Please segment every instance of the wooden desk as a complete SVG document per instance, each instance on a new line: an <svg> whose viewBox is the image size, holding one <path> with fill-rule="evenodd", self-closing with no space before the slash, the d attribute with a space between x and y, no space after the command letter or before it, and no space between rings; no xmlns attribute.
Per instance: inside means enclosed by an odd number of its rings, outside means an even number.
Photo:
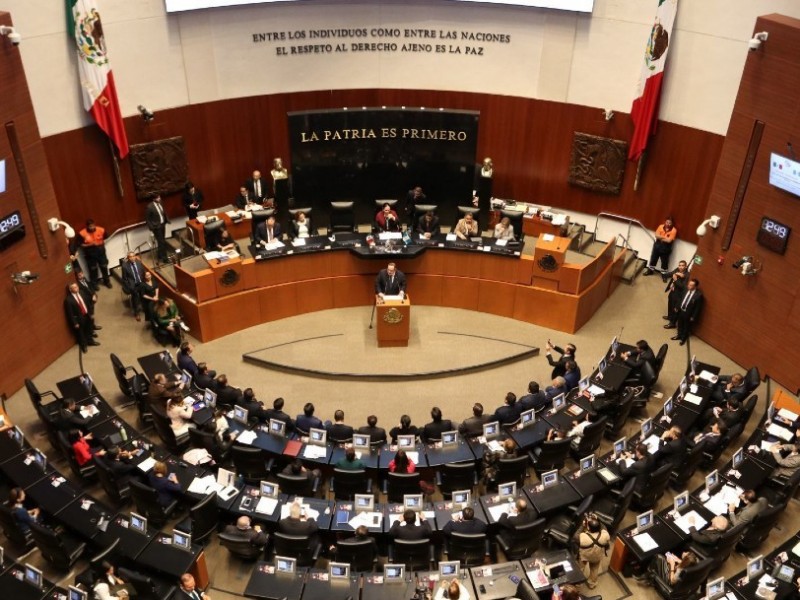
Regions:
<svg viewBox="0 0 800 600"><path fill-rule="evenodd" d="M550 234L556 236L560 236L562 232L562 225L553 225L552 221L546 220L538 216L534 216L524 216L522 220L523 225L522 229L525 234L529 236L539 237L545 234Z"/></svg>
<svg viewBox="0 0 800 600"><path fill-rule="evenodd" d="M548 240L541 236L537 240L534 252L533 277L533 285L551 290L558 290L561 275L560 270L565 261L566 252L571 242L570 238L556 237Z"/></svg>
<svg viewBox="0 0 800 600"><path fill-rule="evenodd" d="M225 227L229 233L232 239L236 239L249 238L252 230L252 220L249 218L243 218L238 221L233 221L225 212L214 215L225 222ZM193 231L194 235L195 244L201 248L206 249L206 243L204 225L195 219L186 220L187 227Z"/></svg>
<svg viewBox="0 0 800 600"><path fill-rule="evenodd" d="M377 333L378 347L408 347L410 327L410 315L411 307L410 298L407 294L404 300L386 300L376 306L377 318Z"/></svg>

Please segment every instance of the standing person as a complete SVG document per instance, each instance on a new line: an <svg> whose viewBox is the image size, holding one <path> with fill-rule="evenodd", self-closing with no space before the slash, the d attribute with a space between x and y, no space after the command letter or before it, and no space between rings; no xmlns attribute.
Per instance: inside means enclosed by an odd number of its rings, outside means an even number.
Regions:
<svg viewBox="0 0 800 600"><path fill-rule="evenodd" d="M154 320L156 306L159 300L159 289L157 281L152 276L151 271L146 271L144 275L144 279L140 287L139 292L146 321L150 322Z"/></svg>
<svg viewBox="0 0 800 600"><path fill-rule="evenodd" d="M161 195L156 193L146 209L145 217L148 228L154 236L156 245L157 257L159 261L164 262L168 261L168 249L166 241L166 227L168 220L162 202Z"/></svg>
<svg viewBox="0 0 800 600"><path fill-rule="evenodd" d="M670 339L680 341L680 345L684 345L691 333L691 330L694 324L698 319L702 311L704 302L704 297L702 293L699 289L699 281L695 278L691 278L688 283L686 290L677 311L677 321L678 333Z"/></svg>
<svg viewBox="0 0 800 600"><path fill-rule="evenodd" d="M79 270L75 271L76 281L78 285L79 292L85 303L88 309L88 315L91 322L92 337L97 337L96 331L102 329L102 327L96 325L94 317L95 311L95 307L98 298L93 286L87 281L83 272Z"/></svg>
<svg viewBox="0 0 800 600"><path fill-rule="evenodd" d="M479 229L478 224L472 213L466 213L463 218L458 221L453 231L458 239L466 240L479 235Z"/></svg>
<svg viewBox="0 0 800 600"><path fill-rule="evenodd" d="M271 171L271 175L273 179L273 193L275 201L275 206L288 206L288 201L290 196L288 171L284 166L280 157L276 157L273 161L273 166Z"/></svg>
<svg viewBox="0 0 800 600"><path fill-rule="evenodd" d="M610 536L607 530L603 527L601 522L594 515L590 515L584 520L583 527L578 536L579 559L584 570L588 566L587 588L594 589L597 585L598 575L601 562L606 555L610 544Z"/></svg>
<svg viewBox="0 0 800 600"><path fill-rule="evenodd" d="M491 209L491 202L493 186L493 160L489 157L485 157L481 166L477 173L475 189L476 194L473 199L473 206L480 209L480 215L487 215ZM480 223L485 224L488 222L487 218L482 218Z"/></svg>
<svg viewBox="0 0 800 600"><path fill-rule="evenodd" d="M669 259L677 234L677 230L674 226L672 217L667 217L664 223L658 226L655 233L656 239L653 245L648 265L642 275L647 276L652 274L656 264L660 259L661 265L661 271L666 272L668 267Z"/></svg>
<svg viewBox="0 0 800 600"><path fill-rule="evenodd" d="M667 314L663 318L669 322L663 328L670 329L677 327L677 314L688 283L688 275L687 262L683 260L678 262L678 267L668 274L668 283L665 291L668 295Z"/></svg>
<svg viewBox="0 0 800 600"><path fill-rule="evenodd" d="M553 345L549 339L547 341L545 354L549 364L552 368L551 379L554 379L559 376L564 376L566 369L566 363L569 361L575 361L576 346L571 343L567 344L565 348ZM561 355L558 360L553 360L552 355L554 351Z"/></svg>
<svg viewBox="0 0 800 600"><path fill-rule="evenodd" d="M86 227L79 232L80 246L83 252L87 265L90 283L95 290L99 289L99 278L101 277L104 285L108 288L112 287L110 280L108 266L108 260L105 247L105 229L96 225L93 219L87 219L86 223Z"/></svg>
<svg viewBox="0 0 800 600"><path fill-rule="evenodd" d="M123 291L130 296L131 307L136 321L141 321L140 313L142 310L142 302L141 291L145 276L145 269L138 255L133 252L128 252L126 260L122 264L121 268L122 272L122 281Z"/></svg>
<svg viewBox="0 0 800 600"><path fill-rule="evenodd" d="M417 205L426 203L427 198L420 186L415 186L413 189L409 190L406 197L406 201L404 209L409 229L414 226L413 219L414 219L415 211Z"/></svg>
<svg viewBox="0 0 800 600"><path fill-rule="evenodd" d="M202 191L195 186L190 180L185 184L182 201L189 219L196 219L204 199Z"/></svg>
<svg viewBox="0 0 800 600"><path fill-rule="evenodd" d="M389 203L384 203L382 210L378 211L374 219L376 227L380 232L400 231L401 227L397 213L394 211Z"/></svg>
<svg viewBox="0 0 800 600"><path fill-rule="evenodd" d="M262 179L261 172L258 170L253 170L252 177L245 182L244 186L247 190L249 195L253 202L264 205L265 201L268 196L267 187Z"/></svg>
<svg viewBox="0 0 800 600"><path fill-rule="evenodd" d="M68 325L72 331L80 348L83 353L87 352L89 346L99 346L100 344L92 338L92 325L87 304L79 291L77 283L73 283L68 286L63 304Z"/></svg>
<svg viewBox="0 0 800 600"><path fill-rule="evenodd" d="M376 303L382 303L385 295L400 295L405 297L406 289L406 278L403 272L399 271L394 262L388 264L386 269L381 270L376 277L375 285Z"/></svg>

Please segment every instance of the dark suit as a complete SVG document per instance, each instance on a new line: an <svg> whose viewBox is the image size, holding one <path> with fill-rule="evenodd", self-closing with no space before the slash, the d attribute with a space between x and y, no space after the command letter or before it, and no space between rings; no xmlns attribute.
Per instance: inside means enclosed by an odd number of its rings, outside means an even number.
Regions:
<svg viewBox="0 0 800 600"><path fill-rule="evenodd" d="M419 218L416 228L416 233L429 233L433 236L440 233L440 223L438 218L434 215L430 221L427 221L426 216L424 215Z"/></svg>
<svg viewBox="0 0 800 600"><path fill-rule="evenodd" d="M520 407L516 402L514 405L510 405L506 404L497 408L494 415L494 420L498 421L502 425L513 423L518 419L521 412Z"/></svg>
<svg viewBox="0 0 800 600"><path fill-rule="evenodd" d="M179 369L184 370L191 374L194 379L198 370L197 364L190 354L179 351L177 355L177 364Z"/></svg>
<svg viewBox="0 0 800 600"><path fill-rule="evenodd" d="M704 301L704 297L702 293L699 289L689 290L687 289L678 307L677 316L678 337L684 341L689 337L693 324L698 320L703 308Z"/></svg>
<svg viewBox="0 0 800 600"><path fill-rule="evenodd" d="M623 363L632 369L631 375L637 375L646 361L648 363L655 369L655 355L649 347L642 351L638 351L631 354Z"/></svg>
<svg viewBox="0 0 800 600"><path fill-rule="evenodd" d="M79 302L72 293L68 292L64 300L64 309L67 322L81 349L85 352L92 335L92 323L89 311L89 304L81 295L86 313L84 314Z"/></svg>
<svg viewBox="0 0 800 600"><path fill-rule="evenodd" d="M202 203L204 198L202 193L199 189L195 188L195 193L191 194L189 190L184 190L182 200L189 219L196 219L198 212L201 208ZM197 204L196 208L192 208L192 204Z"/></svg>
<svg viewBox="0 0 800 600"><path fill-rule="evenodd" d="M568 390L578 387L581 377L581 373L580 369L576 364L576 368L572 371L566 372L563 376L566 382L566 386Z"/></svg>
<svg viewBox="0 0 800 600"><path fill-rule="evenodd" d="M272 408L274 409L266 409L265 411L267 419L274 419L286 423L286 428L287 432L293 431L295 426L294 422L290 416L286 413L282 411Z"/></svg>
<svg viewBox="0 0 800 600"><path fill-rule="evenodd" d="M492 419L492 415L483 415L480 417L473 416L466 419L459 425L458 430L460 434L466 437L477 437L483 434L483 425L491 421Z"/></svg>
<svg viewBox="0 0 800 600"><path fill-rule="evenodd" d="M404 210L408 217L409 223L413 217L415 210L417 204L426 204L427 196L423 193L416 197L413 189L408 191L405 202Z"/></svg>
<svg viewBox="0 0 800 600"><path fill-rule="evenodd" d="M122 272L123 290L130 295L132 308L136 315L142 310L142 301L140 293L140 286L144 279L145 268L140 260L132 261L126 260L123 261L121 268Z"/></svg>
<svg viewBox="0 0 800 600"><path fill-rule="evenodd" d="M264 199L269 198L269 186L263 178L258 179L258 191L255 179L251 178L245 182L244 187L246 187L249 196L257 203L262 204Z"/></svg>
<svg viewBox="0 0 800 600"><path fill-rule="evenodd" d="M709 528L703 531L697 531L695 527L690 527L689 531L692 541L699 544L709 546L715 546L724 532Z"/></svg>
<svg viewBox="0 0 800 600"><path fill-rule="evenodd" d="M433 441L440 441L442 437L442 433L448 431L452 431L455 429L451 421L447 419L443 419L438 422L431 422L425 425L421 434L421 439L426 442Z"/></svg>
<svg viewBox="0 0 800 600"><path fill-rule="evenodd" d="M634 491L643 492L646 488L650 473L654 470L654 457L649 455L642 459L634 461L630 466L626 467L624 461L619 461L620 474L621 478L626 480L633 477L636 481L634 487Z"/></svg>
<svg viewBox="0 0 800 600"><path fill-rule="evenodd" d="M735 386L728 390L727 387L731 380L731 376L721 376L718 380L711 395L712 403L719 405L724 403L729 399L734 398L739 400L743 400L747 397L748 391L744 379L740 385Z"/></svg>
<svg viewBox="0 0 800 600"><path fill-rule="evenodd" d="M309 519L304 521L300 519L290 517L286 517L278 522L278 532L288 535L306 537L309 539L309 544L313 547L318 541L318 526L314 519Z"/></svg>
<svg viewBox="0 0 800 600"><path fill-rule="evenodd" d="M527 509L516 515L509 516L507 513L503 513L498 521L499 525L507 529L513 529L516 527L528 524L536 520L538 516L537 510L529 506Z"/></svg>
<svg viewBox="0 0 800 600"><path fill-rule="evenodd" d="M85 278L79 278L77 281L79 292L87 308L90 319L93 320L95 310L96 294L90 282Z"/></svg>
<svg viewBox="0 0 800 600"><path fill-rule="evenodd" d="M447 522L442 530L443 534L447 536L454 532L461 534L482 534L486 533L487 527L486 523L478 519L472 518L474 519L457 521L451 520Z"/></svg>
<svg viewBox="0 0 800 600"><path fill-rule="evenodd" d="M398 426L392 428L389 433L393 445L397 442L397 437L401 435L414 435L416 438L419 434L419 431L417 427L412 424L408 429L404 429Z"/></svg>
<svg viewBox="0 0 800 600"><path fill-rule="evenodd" d="M386 269L382 269L378 274L375 281L375 294L396 295L406 291L406 277L400 270L396 269L394 275L390 276Z"/></svg>
<svg viewBox="0 0 800 600"><path fill-rule="evenodd" d="M246 197L241 194L237 194L237 195L233 203L236 207L240 209L244 209L247 205L247 204L255 202L255 199L249 191Z"/></svg>
<svg viewBox="0 0 800 600"><path fill-rule="evenodd" d="M77 429L83 432L86 432L91 419L82 417L81 415L66 408L62 408L59 409L55 419L56 428L62 431L68 431L72 429Z"/></svg>
<svg viewBox="0 0 800 600"><path fill-rule="evenodd" d="M158 495L158 502L161 506L166 507L170 505L172 501L181 499L181 485L168 479L167 476L159 477L153 474L153 471L150 471L147 478L149 486L155 489Z"/></svg>
<svg viewBox="0 0 800 600"><path fill-rule="evenodd" d="M413 540L419 540L429 538L431 534L431 529L429 523L424 518L420 524L418 520L422 517L421 513L414 524L407 524L401 519L395 522L389 530L389 535L392 539Z"/></svg>
<svg viewBox="0 0 800 600"><path fill-rule="evenodd" d="M229 385L221 386L217 383L217 403L232 406L239 403L242 396L242 391Z"/></svg>
<svg viewBox="0 0 800 600"><path fill-rule="evenodd" d="M360 427L357 431L360 434L365 435L369 435L371 444L381 442L385 443L387 440L387 436L386 432L384 428L376 427L370 427L369 425Z"/></svg>
<svg viewBox="0 0 800 600"><path fill-rule="evenodd" d="M566 385L562 386L554 386L550 385L545 390L545 395L549 404L557 396L568 391Z"/></svg>
<svg viewBox="0 0 800 600"><path fill-rule="evenodd" d="M217 384L216 380L212 374L208 371L204 373L199 373L194 377L194 381L195 385L199 388L206 389L216 392L217 390Z"/></svg>
<svg viewBox="0 0 800 600"><path fill-rule="evenodd" d="M295 424L296 428L302 431L307 433L312 428L320 429L324 429L324 425L322 421L313 415L309 417L303 414L297 416Z"/></svg>
<svg viewBox="0 0 800 600"><path fill-rule="evenodd" d="M348 440L352 439L354 430L351 426L341 423L334 423L336 422L326 425L326 430L330 441L335 441Z"/></svg>
<svg viewBox="0 0 800 600"><path fill-rule="evenodd" d="M168 256L168 251L165 237L166 231L166 225L168 221L164 207L159 203L154 200L149 203L146 209L145 217L148 229L155 235L158 258L161 260L166 260Z"/></svg>
<svg viewBox="0 0 800 600"><path fill-rule="evenodd" d="M678 469L686 458L687 441L685 437L681 437L677 439L666 441L662 441L659 449L655 452L654 457L659 464L670 464L672 469Z"/></svg>
<svg viewBox="0 0 800 600"><path fill-rule="evenodd" d="M535 394L527 394L518 399L517 403L520 407L522 412L532 409L538 410L548 404L548 400L544 391L541 390Z"/></svg>
<svg viewBox="0 0 800 600"><path fill-rule="evenodd" d="M245 539L255 546L262 546L266 545L268 538L267 534L262 531L257 531L252 527L246 530L241 530L234 524L229 524L224 528L224 533L228 535L235 536L241 539Z"/></svg>
<svg viewBox="0 0 800 600"><path fill-rule="evenodd" d="M561 355L558 360L553 360L552 355L546 353L546 357L550 366L553 367L551 376L551 380L559 376L563 376L566 371L566 362L570 360L574 361L574 357L571 355L566 355L564 349L554 345L553 350Z"/></svg>
<svg viewBox="0 0 800 600"><path fill-rule="evenodd" d="M261 242L267 243L281 239L282 231L279 223L276 221L272 227L272 235L270 240L268 232L268 225L266 221L264 221L257 226L256 235L256 243Z"/></svg>
<svg viewBox="0 0 800 600"><path fill-rule="evenodd" d="M672 282L672 276L680 272L677 268L669 273L670 281L665 291L668 292L668 310L667 315L671 325L675 325L677 320L677 314L680 307L680 304L685 292L689 277L688 271L683 271L683 277L678 277Z"/></svg>

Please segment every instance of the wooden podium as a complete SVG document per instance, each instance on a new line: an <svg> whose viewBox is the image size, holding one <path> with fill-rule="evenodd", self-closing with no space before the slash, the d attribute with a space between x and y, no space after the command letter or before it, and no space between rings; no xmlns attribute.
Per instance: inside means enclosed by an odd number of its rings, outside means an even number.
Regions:
<svg viewBox="0 0 800 600"><path fill-rule="evenodd" d="M404 301L394 300L388 300L376 305L377 317L377 333L378 347L404 347L408 346L410 326L410 312L411 308L410 297L406 293Z"/></svg>

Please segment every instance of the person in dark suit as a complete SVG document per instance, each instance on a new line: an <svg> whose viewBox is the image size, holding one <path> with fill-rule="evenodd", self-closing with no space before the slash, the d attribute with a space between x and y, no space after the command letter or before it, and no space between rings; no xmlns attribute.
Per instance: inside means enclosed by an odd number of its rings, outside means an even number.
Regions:
<svg viewBox="0 0 800 600"><path fill-rule="evenodd" d="M131 308L137 321L142 321L139 313L143 310L141 294L141 285L144 281L145 275L145 269L138 255L133 252L128 252L126 260L122 262L121 270L122 272L122 286L125 293L130 295Z"/></svg>
<svg viewBox="0 0 800 600"><path fill-rule="evenodd" d="M691 278L688 283L686 290L678 307L677 316L677 334L670 339L680 341L680 345L684 345L691 333L691 329L701 315L704 303L704 297L702 292L699 288L699 281L695 278Z"/></svg>
<svg viewBox="0 0 800 600"><path fill-rule="evenodd" d="M430 443L436 441L441 441L443 432L450 431L455 429L452 423L449 419L442 419L442 410L438 407L433 407L431 410L432 421L424 426L420 437L423 442Z"/></svg>
<svg viewBox="0 0 800 600"><path fill-rule="evenodd" d="M406 278L403 272L397 269L394 262L388 264L386 269L382 269L378 274L375 281L375 286L376 302L381 303L385 295L405 295L406 289Z"/></svg>
<svg viewBox="0 0 800 600"><path fill-rule="evenodd" d="M440 224L439 220L431 210L422 215L419 219L416 226L416 232L422 235L427 239L437 235L440 233Z"/></svg>
<svg viewBox="0 0 800 600"><path fill-rule="evenodd" d="M392 444L397 444L397 438L401 435L414 435L415 437L419 435L419 431L417 427L411 424L411 417L405 414L401 416L399 425L392 428L389 433Z"/></svg>
<svg viewBox="0 0 800 600"><path fill-rule="evenodd" d="M166 241L166 227L168 220L159 194L155 194L146 209L145 217L148 229L152 232L155 237L158 261L165 262L168 258L168 249Z"/></svg>
<svg viewBox="0 0 800 600"><path fill-rule="evenodd" d="M189 341L184 341L180 344L177 356L177 364L178 368L187 372L194 378L196 375L198 369L197 364L191 355L194 349L193 345Z"/></svg>
<svg viewBox="0 0 800 600"><path fill-rule="evenodd" d="M565 372L563 376L568 390L578 387L581 377L581 371L577 364L574 360L568 360L565 364Z"/></svg>
<svg viewBox="0 0 800 600"><path fill-rule="evenodd" d="M713 452L714 450L721 441L722 437L729 430L726 424L718 420L716 420L709 425L701 432L696 434L689 443L689 447L693 447L700 443L704 443L704 451Z"/></svg>
<svg viewBox="0 0 800 600"><path fill-rule="evenodd" d="M385 443L387 440L387 435L385 429L380 427L377 427L378 419L376 415L369 415L367 418L367 425L361 427L356 431L360 434L369 435L371 444Z"/></svg>
<svg viewBox="0 0 800 600"><path fill-rule="evenodd" d="M87 280L85 274L80 270L76 270L75 276L79 292L88 310L88 316L91 323L91 338L98 338L96 331L103 329L95 323L95 307L98 298L96 288Z"/></svg>
<svg viewBox="0 0 800 600"><path fill-rule="evenodd" d="M641 493L645 490L650 473L653 471L654 459L648 452L647 446L640 443L635 448L633 457L630 452L624 453L622 458L619 459L618 464L620 471L620 475L623 480L631 478L635 478L636 482L633 489ZM627 466L624 459L634 458L634 462Z"/></svg>
<svg viewBox="0 0 800 600"><path fill-rule="evenodd" d="M238 405L244 408L248 411L248 418L254 418L262 423L266 423L270 420L269 411L264 409L263 403L256 399L254 390L251 388L246 388L242 393L237 402ZM288 423L287 425L287 431L289 430ZM219 402L219 392L218 394L218 404Z"/></svg>
<svg viewBox="0 0 800 600"><path fill-rule="evenodd" d="M158 502L161 506L166 507L170 505L173 501L181 499L181 488L177 476L173 473L169 473L167 464L161 461L157 461L147 476L148 484L158 493Z"/></svg>
<svg viewBox="0 0 800 600"><path fill-rule="evenodd" d="M320 419L314 416L315 408L313 404L309 402L304 405L303 414L296 417L295 425L297 429L307 434L311 428L324 429L324 424Z"/></svg>
<svg viewBox="0 0 800 600"><path fill-rule="evenodd" d="M318 527L316 521L312 518L307 518L301 505L296 502L290 506L289 516L278 521L278 531L288 535L305 537L309 539L309 545L313 547L318 541Z"/></svg>
<svg viewBox="0 0 800 600"><path fill-rule="evenodd" d="M382 209L376 213L374 221L376 229L381 232L400 231L401 225L397 214L391 207L389 203L385 203Z"/></svg>
<svg viewBox="0 0 800 600"><path fill-rule="evenodd" d="M502 425L513 423L519 419L520 412L520 408L517 404L517 400L516 395L512 392L507 392L505 399L505 404L497 408L494 414L494 419Z"/></svg>
<svg viewBox="0 0 800 600"><path fill-rule="evenodd" d="M417 186L407 192L404 209L409 228L413 226L412 220L414 216L416 207L419 204L425 204L427 199L427 198L420 186Z"/></svg>
<svg viewBox="0 0 800 600"><path fill-rule="evenodd" d="M269 194L268 185L263 181L260 170L253 170L252 177L245 182L244 186L247 190L248 194L253 200L255 202L263 205Z"/></svg>
<svg viewBox="0 0 800 600"><path fill-rule="evenodd" d="M346 546L350 544L359 544L364 543L365 540L370 540L373 554L373 556L377 556L378 552L378 548L376 540L369 534L369 530L365 525L361 525L356 528L354 536L347 538L341 539L336 542L338 546ZM335 550L335 547L331 548Z"/></svg>
<svg viewBox="0 0 800 600"><path fill-rule="evenodd" d="M259 523L252 527L250 517L243 515L237 519L236 524L230 524L225 527L224 532L225 534L233 536L249 541L252 546L265 546L268 540L267 534L263 532Z"/></svg>
<svg viewBox="0 0 800 600"><path fill-rule="evenodd" d="M283 410L285 403L284 398L280 397L274 400L272 409L266 409L266 415L267 419L273 419L286 423L286 431L290 432L294 430L295 424L292 418L286 413Z"/></svg>
<svg viewBox="0 0 800 600"><path fill-rule="evenodd" d="M217 403L232 406L239 403L242 396L242 391L239 389L229 385L227 377L224 373L217 377L216 382Z"/></svg>
<svg viewBox="0 0 800 600"><path fill-rule="evenodd" d="M337 409L334 414L334 422L327 421L325 427L330 441L347 441L352 440L354 428L344 423L344 419L345 415L343 410Z"/></svg>
<svg viewBox="0 0 800 600"><path fill-rule="evenodd" d="M189 219L196 219L204 199L202 191L197 188L191 181L187 181L184 187L182 199L183 204Z"/></svg>
<svg viewBox="0 0 800 600"><path fill-rule="evenodd" d="M280 224L276 222L274 215L270 215L266 221L258 224L256 232L256 243L260 243L267 244L272 242L281 240L282 233Z"/></svg>
<svg viewBox="0 0 800 600"><path fill-rule="evenodd" d="M233 202L234 205L239 209L246 209L249 205L254 203L255 201L254 197L252 196L247 187L243 185L239 187L239 192Z"/></svg>
<svg viewBox="0 0 800 600"><path fill-rule="evenodd" d="M636 344L636 352L627 351L620 354L620 358L623 360L624 364L631 368L630 377L638 376L644 364L648 363L655 369L655 355L646 340L639 340Z"/></svg>
<svg viewBox="0 0 800 600"><path fill-rule="evenodd" d="M725 403L728 399L733 398L741 401L745 399L748 393L747 387L743 376L739 373L735 373L729 376L723 376L719 377L713 388L711 396L712 403L718 405Z"/></svg>
<svg viewBox="0 0 800 600"><path fill-rule="evenodd" d="M559 376L563 376L566 371L566 362L571 360L575 361L576 346L571 343L567 344L565 349L554 345L548 339L545 354L549 364L552 368L551 379L554 379ZM560 358L556 360L553 359L552 354L554 351L560 354Z"/></svg>
<svg viewBox="0 0 800 600"><path fill-rule="evenodd" d="M217 390L216 371L209 370L207 363L201 361L197 366L197 374L195 375L194 382L197 387L203 389L207 389L216 392Z"/></svg>
<svg viewBox="0 0 800 600"><path fill-rule="evenodd" d="M55 422L56 428L62 431L68 431L76 429L84 433L88 433L88 428L91 418L84 418L78 413L76 401L72 398L64 398L58 412L55 417Z"/></svg>
<svg viewBox="0 0 800 600"><path fill-rule="evenodd" d="M460 517L456 519L452 519L446 523L442 531L444 535L449 537L454 532L464 534L484 534L487 530L487 524L480 520L475 519L474 509L468 506L462 509Z"/></svg>
<svg viewBox="0 0 800 600"><path fill-rule="evenodd" d="M473 406L473 416L466 419L459 425L458 430L461 435L465 437L477 437L483 435L483 425L488 422L490 422L494 415L484 415L484 406L480 403L475 403Z"/></svg>
<svg viewBox="0 0 800 600"><path fill-rule="evenodd" d="M680 467L686 457L687 442L682 430L679 426L673 425L660 436L659 448L654 455L655 460L659 465L670 464L673 470Z"/></svg>
<svg viewBox="0 0 800 600"><path fill-rule="evenodd" d="M88 304L80 293L77 283L73 283L68 286L66 295L63 304L67 322L82 352L87 352L89 345L95 346L99 346L99 343L92 339L92 322L90 318Z"/></svg>
<svg viewBox="0 0 800 600"><path fill-rule="evenodd" d="M392 539L412 540L422 540L430 537L431 533L431 529L427 520L423 518L421 514L419 516L420 523L417 525L418 513L409 509L403 513L403 519L395 521L388 533Z"/></svg>
<svg viewBox="0 0 800 600"><path fill-rule="evenodd" d="M505 512L501 514L498 523L503 529L513 529L518 526L524 525L535 521L538 515L535 509L529 506L528 501L519 497L515 502L513 511L511 515Z"/></svg>
<svg viewBox="0 0 800 600"><path fill-rule="evenodd" d="M175 600L211 600L209 595L197 589L195 581L192 575L187 572L180 577L180 586L174 595Z"/></svg>
<svg viewBox="0 0 800 600"><path fill-rule="evenodd" d="M531 381L528 385L528 393L517 400L522 412L532 409L537 411L548 404L547 398L545 392L540 389L539 383L535 381Z"/></svg>
<svg viewBox="0 0 800 600"><path fill-rule="evenodd" d="M127 461L134 455L129 451L120 449L119 446L113 446L103 454L98 453L93 456L96 463L100 463L114 474L115 479L121 483L124 483L131 478L138 476L139 470L137 466Z"/></svg>
<svg viewBox="0 0 800 600"><path fill-rule="evenodd" d="M568 391L566 381L563 376L557 376L545 390L545 396L548 403L552 403L552 400L557 396L564 394Z"/></svg>
<svg viewBox="0 0 800 600"><path fill-rule="evenodd" d="M698 428L702 427L709 422L716 419L724 423L729 429L744 419L744 410L741 403L738 399L731 397L725 402L724 406L710 408L703 413L702 420Z"/></svg>
<svg viewBox="0 0 800 600"><path fill-rule="evenodd" d="M665 291L668 295L667 313L663 318L669 322L663 328L668 329L676 328L677 318L677 313L687 285L689 273L687 269L687 261L681 260L676 268L665 276L668 282Z"/></svg>
<svg viewBox="0 0 800 600"><path fill-rule="evenodd" d="M725 516L720 515L712 517L709 527L701 531L697 530L693 522L694 517L690 515L689 520L690 527L689 532L692 541L701 545L713 547L717 544L720 538L729 527L729 521Z"/></svg>

